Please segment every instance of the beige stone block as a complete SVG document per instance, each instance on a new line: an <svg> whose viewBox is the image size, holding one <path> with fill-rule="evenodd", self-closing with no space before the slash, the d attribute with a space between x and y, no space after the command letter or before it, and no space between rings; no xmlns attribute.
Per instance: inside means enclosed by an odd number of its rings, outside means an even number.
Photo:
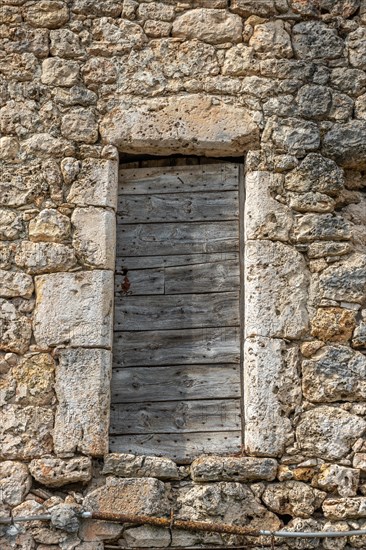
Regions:
<svg viewBox="0 0 366 550"><path fill-rule="evenodd" d="M51 208L42 210L37 216L30 221L29 226L29 238L35 242L40 241L61 242L70 237L70 233L71 225L68 217L58 212L57 210Z"/></svg>
<svg viewBox="0 0 366 550"><path fill-rule="evenodd" d="M39 346L55 346L67 344L74 346L90 347L90 346L110 348L112 343L112 318L114 281L112 271L95 270L86 272L68 273L57 273L36 277L36 306L33 326L35 338Z"/></svg>
<svg viewBox="0 0 366 550"><path fill-rule="evenodd" d="M312 488L302 482L292 480L279 483L275 483L267 486L262 496L262 500L269 509L278 514L282 515L286 514L303 518L308 518L314 514L315 510L319 508L326 496L325 492Z"/></svg>
<svg viewBox="0 0 366 550"><path fill-rule="evenodd" d="M145 456L137 456L132 454L118 453L111 453L106 456L104 462L103 474L110 474L122 477L152 477L164 480L175 480L179 479L179 474L177 464L170 459L165 457Z"/></svg>
<svg viewBox="0 0 366 550"><path fill-rule="evenodd" d="M214 44L230 42L237 43L242 41L242 36L243 24L240 16L230 13L226 10L222 10L205 8L196 8L198 9L189 10L176 18L173 24L172 36L187 40L195 39Z"/></svg>
<svg viewBox="0 0 366 550"><path fill-rule="evenodd" d="M46 457L38 459L32 460L29 466L32 476L40 483L49 487L60 487L72 483L81 483L89 481L92 476L92 468L91 459L88 457L77 457L69 459L65 459L50 457Z"/></svg>
<svg viewBox="0 0 366 550"><path fill-rule="evenodd" d="M33 292L34 287L33 280L31 276L21 272L7 271L0 269L0 297L10 298L20 296L26 298L30 298Z"/></svg>
<svg viewBox="0 0 366 550"><path fill-rule="evenodd" d="M73 349L64 349L59 352L59 361L56 370L56 383L55 387L58 403L55 420L54 435L55 452L60 456L67 457L78 451L95 457L108 453L108 441L110 398L111 352L103 349L93 349L75 348Z"/></svg>
<svg viewBox="0 0 366 550"><path fill-rule="evenodd" d="M26 465L19 462L6 461L1 463L0 464L0 503L12 506L16 506L21 503L31 487L31 479L28 468Z"/></svg>
<svg viewBox="0 0 366 550"><path fill-rule="evenodd" d="M103 160L91 158L83 160L80 172L76 174L68 195L67 200L79 206L102 206L112 208L116 210L117 206L118 176L118 162L114 160Z"/></svg>
<svg viewBox="0 0 366 550"><path fill-rule="evenodd" d="M81 107L72 108L62 119L61 128L61 133L65 138L79 142L91 144L96 142L98 138L98 126L97 121L92 111Z"/></svg>
<svg viewBox="0 0 366 550"><path fill-rule="evenodd" d="M130 153L170 154L174 153L201 154L208 156L242 155L247 149L254 149L258 148L259 130L256 114L240 106L227 104L218 100L215 102L210 96L194 95L186 95L163 100L152 99L127 108L117 107L104 117L101 123L100 130L104 142L114 144L125 152Z"/></svg>
<svg viewBox="0 0 366 550"><path fill-rule="evenodd" d="M76 61L66 60L56 57L52 57L45 59L42 63L42 73L41 80L43 84L54 86L59 86L70 87L77 84L79 76L79 65Z"/></svg>
<svg viewBox="0 0 366 550"><path fill-rule="evenodd" d="M34 353L25 355L19 363L12 368L11 373L11 377L16 383L16 389L15 400L17 404L26 405L37 405L41 406L50 405L54 402L54 395L55 369L54 360L50 354L44 353Z"/></svg>
<svg viewBox="0 0 366 550"><path fill-rule="evenodd" d="M223 481L233 481L242 482L263 481L261 480L272 481L275 479L277 471L277 461L271 458L240 457L203 456L194 460L191 466L191 477L196 482Z"/></svg>
<svg viewBox="0 0 366 550"><path fill-rule="evenodd" d="M114 212L102 208L90 207L85 208L76 208L73 213L71 219L74 230L73 235L73 245L79 259L83 264L101 268L114 270L115 264L116 236L116 217Z"/></svg>
<svg viewBox="0 0 366 550"><path fill-rule="evenodd" d="M29 346L31 337L31 320L27 317L19 313L11 302L4 299L0 299L0 350L17 353L25 353L25 352Z"/></svg>
<svg viewBox="0 0 366 550"><path fill-rule="evenodd" d="M60 27L68 21L69 17L67 6L63 1L53 0L41 0L26 7L24 14L24 18L31 26L38 27L43 27L53 29Z"/></svg>
<svg viewBox="0 0 366 550"><path fill-rule="evenodd" d="M62 271L66 271L74 267L77 262L74 252L72 248L59 243L23 241L17 247L14 261L16 265L31 274L38 274Z"/></svg>
<svg viewBox="0 0 366 550"><path fill-rule="evenodd" d="M246 308L246 337L260 336L296 339L305 335L308 329L308 315L307 310L309 275L303 256L293 248L281 243L264 240L262 241L248 241L246 245L245 264Z"/></svg>
<svg viewBox="0 0 366 550"><path fill-rule="evenodd" d="M291 58L293 54L290 36L285 28L284 22L280 20L276 20L257 25L255 26L253 34L249 42L249 44L256 52L261 54L265 58L270 58L277 57L281 59L286 58Z"/></svg>

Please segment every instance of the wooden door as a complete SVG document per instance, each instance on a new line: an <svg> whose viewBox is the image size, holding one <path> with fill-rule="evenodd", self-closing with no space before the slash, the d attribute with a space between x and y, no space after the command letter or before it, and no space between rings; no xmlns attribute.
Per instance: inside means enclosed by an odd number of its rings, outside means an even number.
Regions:
<svg viewBox="0 0 366 550"><path fill-rule="evenodd" d="M112 385L111 432L110 451L169 456L181 464L203 453L227 453L239 451L242 440L241 403L242 279L242 253L240 240L241 165L232 163L219 163L168 167L126 168L120 169L115 297L114 363Z"/></svg>

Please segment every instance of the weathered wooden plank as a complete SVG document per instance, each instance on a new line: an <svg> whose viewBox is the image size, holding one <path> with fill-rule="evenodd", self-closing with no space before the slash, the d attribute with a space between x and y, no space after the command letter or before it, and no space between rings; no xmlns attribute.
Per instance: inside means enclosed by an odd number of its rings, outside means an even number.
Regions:
<svg viewBox="0 0 366 550"><path fill-rule="evenodd" d="M184 365L168 367L141 367L119 368L113 369L111 388L112 396L112 403L143 403L147 401L165 401L193 399L237 398L241 396L240 385L240 370L238 364L229 364L225 365L194 365L190 366Z"/></svg>
<svg viewBox="0 0 366 550"><path fill-rule="evenodd" d="M216 400L184 400L175 401L116 404L111 406L110 434L173 433L208 431L216 431L239 430L241 425L240 408L240 399L220 399Z"/></svg>
<svg viewBox="0 0 366 550"><path fill-rule="evenodd" d="M110 452L131 453L141 455L167 456L179 463L187 463L196 457L202 454L223 454L236 453L240 451L242 439L240 431L226 431L222 432L197 433L183 434L154 434L136 435L112 436L110 440Z"/></svg>
<svg viewBox="0 0 366 550"><path fill-rule="evenodd" d="M239 292L225 292L207 295L203 294L191 294L151 296L133 296L117 297L115 305L115 330L132 331L142 331L172 329L184 329L204 327L231 326L239 326L240 322L239 307Z"/></svg>
<svg viewBox="0 0 366 550"><path fill-rule="evenodd" d="M238 259L234 261L230 261L192 265L169 268L165 268L165 293L170 294L224 292L230 290L240 289L240 273Z"/></svg>
<svg viewBox="0 0 366 550"><path fill-rule="evenodd" d="M117 254L129 256L172 255L191 253L235 252L239 250L239 234L237 221L228 221L226 222L210 222L172 223L125 225L118 226L119 238L117 242Z"/></svg>
<svg viewBox="0 0 366 550"><path fill-rule="evenodd" d="M175 330L143 332L114 332L114 365L118 367L139 366L152 366L196 364L238 363L240 359L240 329L236 327L223 327L219 328L205 328L185 330Z"/></svg>
<svg viewBox="0 0 366 550"><path fill-rule="evenodd" d="M127 293L130 295L157 295L164 294L164 269L155 268L157 269L127 270L126 275L120 275L118 269L115 279L115 296L118 297L122 296Z"/></svg>
<svg viewBox="0 0 366 550"><path fill-rule="evenodd" d="M226 191L238 189L238 184L239 164L234 164L225 163L221 164L214 164L191 166L169 167L164 168L158 167L154 167L134 169L119 169L119 179L120 183L119 190L120 194L133 194L170 193L197 191Z"/></svg>
<svg viewBox="0 0 366 550"><path fill-rule="evenodd" d="M124 269L133 270L159 268L162 267L175 267L191 265L195 265L213 263L225 264L228 262L235 262L239 264L239 252L219 252L221 253L203 254L190 254L162 256L139 256L133 257L119 256L116 260L116 269L118 273Z"/></svg>
<svg viewBox="0 0 366 550"><path fill-rule="evenodd" d="M238 192L234 191L226 192L198 193L162 194L140 195L123 195L119 197L118 210L118 224L124 224L168 222L211 221L233 220L238 219Z"/></svg>

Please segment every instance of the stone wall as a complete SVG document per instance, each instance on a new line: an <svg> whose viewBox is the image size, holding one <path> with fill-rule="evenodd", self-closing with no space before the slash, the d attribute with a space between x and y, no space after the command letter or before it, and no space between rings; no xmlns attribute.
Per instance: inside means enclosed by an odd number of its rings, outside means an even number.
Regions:
<svg viewBox="0 0 366 550"><path fill-rule="evenodd" d="M52 512L52 522L35 522L0 529L0 549L51 550L103 550L104 544L125 547L152 547L249 544L234 537L189 534L144 526L123 528L109 523L76 519L81 509L169 515L171 508L181 518L251 525L255 528L298 530L342 530L364 528L366 514L366 355L366 0L64 0L4 0L0 10L0 165L0 517ZM114 246L118 153L237 156L246 153L246 219L245 449L242 457L200 457L188 468L163 459L108 454L109 391L112 339ZM341 540L273 542L283 548L364 548L366 543L360 536Z"/></svg>

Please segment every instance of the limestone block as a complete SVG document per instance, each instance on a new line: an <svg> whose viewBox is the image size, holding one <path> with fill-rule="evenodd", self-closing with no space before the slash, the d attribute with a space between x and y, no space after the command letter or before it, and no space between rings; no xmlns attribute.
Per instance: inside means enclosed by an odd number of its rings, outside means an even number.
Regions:
<svg viewBox="0 0 366 550"><path fill-rule="evenodd" d="M332 300L334 300L363 303L366 291L366 272L365 268L366 262L366 254L357 254L351 255L351 258L339 266L330 266L321 273L320 280L320 287L321 297Z"/></svg>
<svg viewBox="0 0 366 550"><path fill-rule="evenodd" d="M277 57L281 59L286 58L291 58L293 53L290 36L286 30L283 21L278 20L260 24L255 26L253 34L248 44L259 54L263 54L264 58L268 57L269 58Z"/></svg>
<svg viewBox="0 0 366 550"><path fill-rule="evenodd" d="M78 451L93 456L104 455L108 450L108 439L110 399L111 355L109 350L73 348L60 350L58 364L56 368L56 383L55 387L58 403L55 420L54 435L55 452L60 456L69 456Z"/></svg>
<svg viewBox="0 0 366 550"><path fill-rule="evenodd" d="M351 447L357 438L361 437L366 428L366 422L360 417L338 408L327 406L320 406L320 407L307 411L303 414L296 430L298 446L300 451L306 456L321 457L326 460L337 460L342 458L349 453Z"/></svg>
<svg viewBox="0 0 366 550"><path fill-rule="evenodd" d="M40 120L37 112L34 107L34 102L24 101L22 103L13 101L9 101L5 106L0 109L0 131L4 134L15 134L18 138L23 139L29 136L31 132L34 132L34 129L40 126Z"/></svg>
<svg viewBox="0 0 366 550"><path fill-rule="evenodd" d="M329 492L337 492L342 497L347 497L356 496L358 488L360 475L359 470L342 466L335 464L324 464L320 466L320 471L314 479L312 484L319 488Z"/></svg>
<svg viewBox="0 0 366 550"><path fill-rule="evenodd" d="M203 456L194 460L191 466L191 476L194 482L225 481L250 482L255 481L271 481L275 479L277 470L277 461L270 458L236 457Z"/></svg>
<svg viewBox="0 0 366 550"><path fill-rule="evenodd" d="M318 192L327 194L333 197L338 195L344 188L344 179L343 170L339 168L335 162L317 153L311 153L304 158L300 165L286 175L285 180L285 188L291 191L298 192Z"/></svg>
<svg viewBox="0 0 366 550"><path fill-rule="evenodd" d="M170 36L171 28L172 28L172 24L168 22L151 20L147 20L144 25L144 31L147 36L151 38L159 38L166 37Z"/></svg>
<svg viewBox="0 0 366 550"><path fill-rule="evenodd" d="M338 35L337 31L324 23L319 21L304 21L296 24L293 28L293 34L292 41L295 54L298 59L314 60L317 59L336 59L341 57L344 46L344 42Z"/></svg>
<svg viewBox="0 0 366 550"><path fill-rule="evenodd" d="M128 548L162 548L170 546L170 535L169 531L165 529L146 525L138 527L131 528L124 531L123 538Z"/></svg>
<svg viewBox="0 0 366 550"><path fill-rule="evenodd" d="M259 528L273 530L280 529L281 523L277 516L264 507L248 486L239 483L227 482L219 482L214 484L199 484L181 488L177 500L180 506L178 516L183 519L188 519L200 521L218 521L227 524L247 525L251 529Z"/></svg>
<svg viewBox="0 0 366 550"><path fill-rule="evenodd" d="M121 477L152 477L164 480L174 479L173 480L179 479L179 474L177 466L175 462L168 458L143 456L137 456L132 454L112 453L105 456L104 461L103 474L110 474Z"/></svg>
<svg viewBox="0 0 366 550"><path fill-rule="evenodd" d="M38 344L42 346L56 346L68 343L72 346L90 347L90 346L111 348L113 289L113 272L96 270L87 272L67 273L56 273L36 277L36 307L33 326L35 338Z"/></svg>
<svg viewBox="0 0 366 550"><path fill-rule="evenodd" d="M24 269L31 274L38 274L62 271L66 271L76 265L76 258L72 248L58 243L23 241L17 245L15 260L17 266Z"/></svg>
<svg viewBox="0 0 366 550"><path fill-rule="evenodd" d="M64 459L48 457L32 460L29 466L30 471L35 480L44 485L51 487L60 487L72 483L80 483L89 481L92 476L92 468L91 459L88 457L77 457L69 459Z"/></svg>
<svg viewBox="0 0 366 550"><path fill-rule="evenodd" d="M345 343L351 339L354 330L356 326L355 313L356 312L336 307L331 307L327 308L318 308L316 315L311 322L311 335L321 340L334 342Z"/></svg>
<svg viewBox="0 0 366 550"><path fill-rule="evenodd" d="M22 502L29 491L31 487L31 478L27 466L19 462L10 461L0 462L0 502L5 505L16 506Z"/></svg>
<svg viewBox="0 0 366 550"><path fill-rule="evenodd" d="M366 94L363 94L356 99L355 104L355 118L359 119L366 120Z"/></svg>
<svg viewBox="0 0 366 550"><path fill-rule="evenodd" d="M50 39L51 43L50 48L51 55L55 57L66 58L78 58L82 57L85 52L81 46L79 36L75 33L68 29L64 28L63 29L51 30L50 33Z"/></svg>
<svg viewBox="0 0 366 550"><path fill-rule="evenodd" d="M54 0L41 0L26 7L24 13L24 18L31 26L45 28L54 29L62 26L68 21L69 15L66 3L62 1Z"/></svg>
<svg viewBox="0 0 366 550"><path fill-rule="evenodd" d="M324 86L310 85L304 85L299 91L297 97L297 101L300 113L307 118L312 118L323 117L329 111L332 101L332 97L330 89Z"/></svg>
<svg viewBox="0 0 366 550"><path fill-rule="evenodd" d="M248 241L246 245L245 274L247 303L246 308L246 336L282 337L292 339L300 338L307 332L308 326L307 307L309 276L303 257L294 248L278 242L264 241Z"/></svg>
<svg viewBox="0 0 366 550"><path fill-rule="evenodd" d="M349 97L350 96L333 91L332 96L332 103L331 108L329 112L329 118L337 122L346 122L353 117L354 105L354 100Z"/></svg>
<svg viewBox="0 0 366 550"><path fill-rule="evenodd" d="M97 100L97 95L92 91L88 89L82 85L75 85L69 88L54 88L53 93L54 101L56 105L61 105L61 107L71 107L79 105L86 107L96 104Z"/></svg>
<svg viewBox="0 0 366 550"><path fill-rule="evenodd" d="M69 156L75 154L75 148L67 139L54 137L50 134L46 133L39 133L41 134L36 134L23 142L22 147L25 152L41 157L56 157Z"/></svg>
<svg viewBox="0 0 366 550"><path fill-rule="evenodd" d="M347 240L351 238L350 223L340 216L333 216L331 213L321 214L308 213L297 219L293 234L295 240L301 243L326 240Z"/></svg>
<svg viewBox="0 0 366 550"><path fill-rule="evenodd" d="M13 137L8 136L0 137L0 159L4 161L9 161L13 160L17 157L19 150L19 144L17 139Z"/></svg>
<svg viewBox="0 0 366 550"><path fill-rule="evenodd" d="M318 149L320 145L320 138L318 126L312 122L306 121L292 117L279 119L273 116L267 123L263 137L264 141L272 141L276 148L283 152L285 152L299 156L303 156L308 152L313 151Z"/></svg>
<svg viewBox="0 0 366 550"><path fill-rule="evenodd" d="M87 159L82 161L80 173L76 175L77 179L73 183L67 198L68 202L74 203L79 206L100 206L109 207L116 210L117 206L118 176L118 162L109 160L91 159Z"/></svg>
<svg viewBox="0 0 366 550"><path fill-rule="evenodd" d="M166 5L156 1L147 3L146 2L140 3L138 10L138 17L144 20L149 19L163 21L172 21L175 16L175 9L174 5Z"/></svg>
<svg viewBox="0 0 366 550"><path fill-rule="evenodd" d="M347 498L329 499L324 501L323 506L323 511L326 518L334 520L343 519L353 519L362 518L366 517L366 497L351 497Z"/></svg>
<svg viewBox="0 0 366 550"><path fill-rule="evenodd" d="M0 240L0 267L3 269L9 269L11 266L11 261L13 253L13 248L11 243L2 243Z"/></svg>
<svg viewBox="0 0 366 550"><path fill-rule="evenodd" d="M55 368L54 361L51 355L46 353L28 354L16 365L12 369L11 374L13 379L16 383L16 392L15 399L16 403L24 405L36 405L43 406L52 404L54 401L54 378Z"/></svg>
<svg viewBox="0 0 366 550"><path fill-rule="evenodd" d="M31 335L31 320L25 316L20 314L12 303L4 299L0 299L0 350L17 353L25 353L30 343Z"/></svg>
<svg viewBox="0 0 366 550"><path fill-rule="evenodd" d="M274 483L267 486L262 496L262 500L271 511L281 515L286 514L303 518L309 518L321 505L326 496L326 493L310 487L307 484L297 481L290 480L279 483Z"/></svg>
<svg viewBox="0 0 366 550"><path fill-rule="evenodd" d="M325 346L310 360L303 361L303 389L305 397L309 400L315 402L324 402L355 401L364 400L366 396L366 357L361 353L344 346Z"/></svg>
<svg viewBox="0 0 366 550"><path fill-rule="evenodd" d="M27 298L30 298L33 292L34 288L33 281L31 276L21 272L7 271L0 269L0 297L10 298L20 296Z"/></svg>
<svg viewBox="0 0 366 550"><path fill-rule="evenodd" d="M99 0L97 3L93 0L76 0L73 2L72 11L75 13L84 15L89 16L92 14L98 16L98 17L103 16L117 17L121 14L122 8L122 1L110 0Z"/></svg>
<svg viewBox="0 0 366 550"><path fill-rule="evenodd" d="M75 509L69 505L63 503L58 505L51 508L51 524L54 528L59 529L68 533L77 533L80 527L79 518L77 513Z"/></svg>
<svg viewBox="0 0 366 550"><path fill-rule="evenodd" d="M0 208L0 240L14 240L20 237L23 230L23 222L21 216L15 212L11 210L4 208Z"/></svg>
<svg viewBox="0 0 366 550"><path fill-rule="evenodd" d="M111 61L103 57L91 57L86 63L83 67L82 72L83 78L86 85L91 89L97 91L99 86L103 84L107 84L115 82L117 78L117 72L115 64Z"/></svg>
<svg viewBox="0 0 366 550"><path fill-rule="evenodd" d="M353 96L353 95L358 96L365 92L366 84L366 75L364 71L356 69L343 67L339 67L332 70L331 77L331 81L332 87L346 94Z"/></svg>
<svg viewBox="0 0 366 550"><path fill-rule="evenodd" d="M244 347L245 364L244 377L245 437L247 453L259 456L277 456L282 453L285 445L291 437L292 427L288 416L300 402L300 382L297 370L297 357L292 353L286 353L285 345L281 340L258 337L246 340Z"/></svg>
<svg viewBox="0 0 366 550"><path fill-rule="evenodd" d="M213 44L217 44L229 42L235 43L242 42L242 19L237 15L231 14L225 10L221 10L206 8L197 8L186 12L176 18L173 24L172 33L173 37L181 38L187 40L196 39Z"/></svg>
<svg viewBox="0 0 366 550"><path fill-rule="evenodd" d="M29 239L35 242L42 241L61 242L69 238L71 226L70 221L68 217L58 212L57 210L51 208L42 210L41 210L39 214L29 222Z"/></svg>
<svg viewBox="0 0 366 550"><path fill-rule="evenodd" d="M346 44L349 56L349 61L352 66L358 69L365 70L366 68L366 47L365 43L366 39L366 30L363 26L359 26L356 30L348 34Z"/></svg>
<svg viewBox="0 0 366 550"><path fill-rule="evenodd" d="M81 167L81 162L76 159L77 158L71 157L65 157L61 162L61 171L64 182L68 185L72 184L76 178L80 171Z"/></svg>
<svg viewBox="0 0 366 550"><path fill-rule="evenodd" d="M109 210L90 206L86 208L75 208L71 219L74 230L73 235L73 245L79 259L83 264L101 268L114 270L115 262L116 236L116 220L115 213Z"/></svg>
<svg viewBox="0 0 366 550"><path fill-rule="evenodd" d="M244 218L245 222L245 231L246 239L252 240L259 239L267 239L283 241L288 241L293 222L293 216L291 211L288 207L277 201L272 197L277 195L281 190L283 182L283 176L275 173L260 171L246 173L246 197L245 214Z"/></svg>
<svg viewBox="0 0 366 550"><path fill-rule="evenodd" d="M335 160L340 165L346 168L362 169L366 168L366 121L362 120L354 120L343 124L335 124L324 137L323 142L323 151L325 155Z"/></svg>
<svg viewBox="0 0 366 550"><path fill-rule="evenodd" d="M325 257L339 256L347 254L352 251L352 247L349 243L339 242L326 241L324 242L315 242L310 244L307 251L308 256L310 259L314 259L318 258Z"/></svg>
<svg viewBox="0 0 366 550"><path fill-rule="evenodd" d="M316 193L309 192L307 193L302 193L288 192L285 196L291 209L303 213L311 212L320 213L334 212L336 204L334 199L325 194L316 192Z"/></svg>
<svg viewBox="0 0 366 550"><path fill-rule="evenodd" d="M86 495L84 502L86 510L98 513L115 513L116 507L120 510L125 510L132 515L142 515L163 516L169 513L170 507L167 498L165 487L162 481L152 478L135 479L137 478L121 479L112 477L108 477L106 481L106 485L95 490Z"/></svg>
<svg viewBox="0 0 366 550"><path fill-rule="evenodd" d="M98 56L120 55L124 53L130 52L135 49L139 49L143 46L147 39L140 25L136 23L123 19L116 20L110 17L101 17L94 20L92 26L92 36L93 40L88 49L89 55Z"/></svg>
<svg viewBox="0 0 366 550"><path fill-rule="evenodd" d="M362 348L366 347L366 321L361 321L354 331L354 333L352 341L352 346L356 348Z"/></svg>
<svg viewBox="0 0 366 550"><path fill-rule="evenodd" d="M0 412L0 455L1 459L17 460L29 460L52 452L52 444L53 414L51 409L46 407L37 407L29 406L25 407L16 405L5 405Z"/></svg>
<svg viewBox="0 0 366 550"><path fill-rule="evenodd" d="M241 107L223 103L213 104L210 97L199 95L188 95L157 101L152 99L126 109L118 106L105 116L100 125L100 132L105 143L112 143L127 153L146 152L153 154L170 154L184 150L186 154L205 154L209 156L242 155L246 149L253 149L258 148L259 128L252 113Z"/></svg>
<svg viewBox="0 0 366 550"><path fill-rule="evenodd" d="M355 453L353 460L353 467L359 470L363 473L365 473L366 471L366 453ZM346 495L341 495L344 496Z"/></svg>
<svg viewBox="0 0 366 550"><path fill-rule="evenodd" d="M79 532L79 536L84 542L85 540L85 545L94 541L101 541L116 540L120 538L125 529L125 525L111 522L95 520L96 519L84 519L81 524ZM90 550L88 546L84 550ZM101 550L105 550L102 547Z"/></svg>
<svg viewBox="0 0 366 550"><path fill-rule="evenodd" d="M61 86L70 87L77 84L79 76L79 64L75 61L62 59L58 57L51 57L44 60L42 64L42 73L41 80L43 84L54 86Z"/></svg>
<svg viewBox="0 0 366 550"><path fill-rule="evenodd" d="M66 138L79 142L91 144L96 142L98 138L98 125L93 112L82 107L75 107L62 117L61 132Z"/></svg>
<svg viewBox="0 0 366 550"><path fill-rule="evenodd" d="M31 204L41 193L42 178L40 178L41 166L39 162L29 162L16 167L12 164L2 165L0 184L0 193L2 206L15 207ZM12 224L11 219L14 217L9 214L4 214L5 209L1 209L1 216L5 216L5 223L9 222L9 226L5 235L8 240L10 238L9 231L11 231ZM11 212L9 209L5 212Z"/></svg>
<svg viewBox="0 0 366 550"><path fill-rule="evenodd" d="M259 3L258 0L232 0L230 9L235 13L237 13L243 17L250 17L251 15L255 15L261 17L268 17L279 14L278 12L282 13L287 11L288 7L286 1L287 0L261 0Z"/></svg>
<svg viewBox="0 0 366 550"><path fill-rule="evenodd" d="M222 71L223 75L236 76L246 76L253 71L255 72L258 68L258 63L255 58L253 48L247 46L243 44L237 44L230 48L226 51Z"/></svg>

